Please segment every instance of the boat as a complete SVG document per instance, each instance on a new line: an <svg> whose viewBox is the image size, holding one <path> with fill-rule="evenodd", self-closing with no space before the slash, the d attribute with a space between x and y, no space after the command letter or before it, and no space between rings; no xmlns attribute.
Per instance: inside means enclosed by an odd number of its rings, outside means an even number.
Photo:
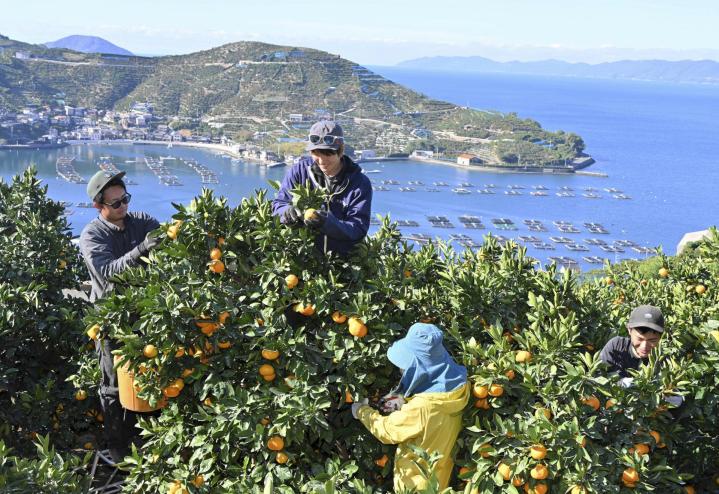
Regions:
<svg viewBox="0 0 719 494"><path fill-rule="evenodd" d="M505 196L506 195L510 195L514 196L523 195L521 191L512 189L513 190L508 190L504 191Z"/></svg>
<svg viewBox="0 0 719 494"><path fill-rule="evenodd" d="M589 248L584 245L576 243L566 243L565 246L568 249L572 251L583 251L581 252L589 251Z"/></svg>
<svg viewBox="0 0 719 494"><path fill-rule="evenodd" d="M616 199L625 200L630 200L631 198L631 197L625 194L621 193L617 194L613 194L612 197Z"/></svg>
<svg viewBox="0 0 719 494"><path fill-rule="evenodd" d="M491 189L481 189L477 191L479 192L477 193L484 194L495 194L495 192Z"/></svg>
<svg viewBox="0 0 719 494"><path fill-rule="evenodd" d="M540 197L544 197L548 196L548 193L543 191L531 191L530 194L531 196Z"/></svg>
<svg viewBox="0 0 719 494"><path fill-rule="evenodd" d="M418 227L419 225L418 221L412 220L397 220L397 225L401 227Z"/></svg>
<svg viewBox="0 0 719 494"><path fill-rule="evenodd" d="M573 192L565 191L561 191L556 193L556 196L561 197L575 197L575 195Z"/></svg>
<svg viewBox="0 0 719 494"><path fill-rule="evenodd" d="M374 169L372 170L363 170L363 173L368 174L373 174L380 173L383 171L378 169Z"/></svg>
<svg viewBox="0 0 719 494"><path fill-rule="evenodd" d="M540 250L555 250L555 246L552 244L545 242L538 242L533 244L533 247Z"/></svg>
<svg viewBox="0 0 719 494"><path fill-rule="evenodd" d="M475 186L471 183L467 182L462 182L458 184L458 187L465 188L472 188Z"/></svg>
<svg viewBox="0 0 719 494"><path fill-rule="evenodd" d="M423 186L424 184L423 182L414 180L416 181L409 181L408 184L409 185Z"/></svg>
<svg viewBox="0 0 719 494"><path fill-rule="evenodd" d="M556 236L551 236L550 239L552 242L565 244L568 243L572 243L574 242L570 239L566 237Z"/></svg>
<svg viewBox="0 0 719 494"><path fill-rule="evenodd" d="M584 240L587 245L598 246L603 245L607 245L607 244L604 240L593 238L589 238Z"/></svg>
<svg viewBox="0 0 719 494"><path fill-rule="evenodd" d="M438 182L433 182L433 185L436 186L441 186L445 187L449 185L445 182L440 181Z"/></svg>
<svg viewBox="0 0 719 494"><path fill-rule="evenodd" d="M458 220L462 223L464 223L481 222L481 218L477 216L467 215L461 215Z"/></svg>
<svg viewBox="0 0 719 494"><path fill-rule="evenodd" d="M471 194L471 191L465 188L455 188L451 191L457 194Z"/></svg>
<svg viewBox="0 0 719 494"><path fill-rule="evenodd" d="M546 186L542 185L535 185L534 184L533 189L538 190L545 191L549 189Z"/></svg>
<svg viewBox="0 0 719 494"><path fill-rule="evenodd" d="M601 257L597 256L584 256L582 259L586 262L592 264L603 264L605 260Z"/></svg>
<svg viewBox="0 0 719 494"><path fill-rule="evenodd" d="M439 189L435 187L427 187L426 186L425 191L430 192L440 192L440 189Z"/></svg>
<svg viewBox="0 0 719 494"><path fill-rule="evenodd" d="M271 162L264 165L268 168L282 167L286 166L286 163L284 162Z"/></svg>
<svg viewBox="0 0 719 494"><path fill-rule="evenodd" d="M416 189L412 187L400 187L399 190L401 192L416 192Z"/></svg>
<svg viewBox="0 0 719 494"><path fill-rule="evenodd" d="M598 194L592 192L588 192L583 194L582 193L583 197L593 199L598 199L602 198L602 196Z"/></svg>

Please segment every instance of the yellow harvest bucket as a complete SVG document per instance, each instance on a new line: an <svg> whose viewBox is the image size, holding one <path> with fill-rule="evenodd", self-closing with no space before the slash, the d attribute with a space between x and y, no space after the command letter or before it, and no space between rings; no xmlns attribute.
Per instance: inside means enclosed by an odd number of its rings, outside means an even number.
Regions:
<svg viewBox="0 0 719 494"><path fill-rule="evenodd" d="M134 383L134 376L133 372L129 371L129 364L127 363L121 367L117 367L118 385L120 402L122 407L128 410L136 412L151 412L163 408L168 404L165 398L161 399L155 407L150 406L149 402L137 396L137 390ZM114 360L116 365L121 358L115 355Z"/></svg>

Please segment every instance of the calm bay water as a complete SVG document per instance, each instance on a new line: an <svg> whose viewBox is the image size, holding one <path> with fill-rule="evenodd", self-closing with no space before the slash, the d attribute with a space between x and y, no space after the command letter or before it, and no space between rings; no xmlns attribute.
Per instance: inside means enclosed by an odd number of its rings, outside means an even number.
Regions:
<svg viewBox="0 0 719 494"><path fill-rule="evenodd" d="M684 232L702 229L717 223L717 201L713 190L719 182L719 161L711 152L719 134L719 123L714 115L719 107L719 92L711 87L520 76L429 73L382 67L373 69L395 81L433 97L472 107L517 112L520 116L536 119L546 128L573 131L585 137L588 151L598 162L589 169L607 173L609 177L494 174L418 162L364 163L363 169L379 171L368 175L376 184L391 179L399 181L388 190L374 192L373 212L419 222L420 228L402 228L406 233L423 233L446 238L452 233L463 233L478 241L489 231L513 238L532 234L548 242L550 236L567 236L580 243L587 238L601 238L609 243L618 239L632 240L643 246L662 246L671 254ZM107 156L137 184L130 187L133 209L147 211L165 221L175 211L170 202L186 203L202 189L200 178L183 160L192 158L216 172L221 183L213 186L217 194L227 196L233 205L259 188L268 188L267 179L280 180L286 170L243 163L236 164L212 152L192 148L121 145L80 145L52 151L0 151L0 175L7 179L34 162L52 197L74 203L85 201L85 185L70 184L55 177L55 162L58 156L75 155L75 168L86 179L96 171L100 156ZM172 156L179 159L164 162L185 185L180 187L162 187L143 162L144 157ZM580 261L583 255L601 256L613 260L641 256L629 250L623 254L608 254L592 246L587 253L571 252L559 244L555 251L542 251L529 247L530 254L545 261L549 256L567 256ZM74 207L70 218L75 234L94 216L94 210ZM480 216L487 230L466 230L457 219L464 214ZM451 229L432 228L426 215L446 215L457 228ZM519 229L508 233L493 228L491 218L511 218ZM551 223L557 220L571 221L583 232L579 234L562 234ZM521 221L529 218L543 221L549 233L532 233ZM599 222L611 232L607 235L589 234L583 226L583 222ZM456 195L450 190L463 181L474 185L471 195ZM614 187L623 191L633 200L616 200L602 189ZM581 197L585 186L599 189L600 200ZM531 197L532 185L548 187L548 197ZM491 183L497 186L495 195L478 195L477 189ZM577 197L559 197L555 194L561 186L572 187ZM503 194L509 185L523 186L523 195L511 196ZM410 181L424 182L413 192L399 192ZM435 182L447 182L450 187L437 187L438 193L425 190Z"/></svg>

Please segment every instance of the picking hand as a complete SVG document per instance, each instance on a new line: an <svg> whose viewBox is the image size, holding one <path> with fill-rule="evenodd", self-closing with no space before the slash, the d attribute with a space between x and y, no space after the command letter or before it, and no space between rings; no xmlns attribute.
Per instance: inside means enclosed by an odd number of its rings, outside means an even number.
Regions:
<svg viewBox="0 0 719 494"><path fill-rule="evenodd" d="M399 410L405 403L403 396L395 393L389 393L382 398L381 410L386 413L390 413Z"/></svg>
<svg viewBox="0 0 719 494"><path fill-rule="evenodd" d="M358 412L360 408L366 405L368 405L368 399L366 398L362 400L354 403L353 403L351 407L352 416L356 419L358 419Z"/></svg>
<svg viewBox="0 0 719 494"><path fill-rule="evenodd" d="M323 210L317 210L311 217L304 219L305 225L312 228L321 228L323 225L327 217L327 212Z"/></svg>
<svg viewBox="0 0 719 494"><path fill-rule="evenodd" d="M145 238L141 244L140 248L144 253L148 253L157 246L160 242L160 238L156 235L154 231L152 231L147 233Z"/></svg>
<svg viewBox="0 0 719 494"><path fill-rule="evenodd" d="M284 211L282 215L282 219L284 224L291 225L299 223L301 221L302 215L301 211L297 207L293 206L288 206Z"/></svg>

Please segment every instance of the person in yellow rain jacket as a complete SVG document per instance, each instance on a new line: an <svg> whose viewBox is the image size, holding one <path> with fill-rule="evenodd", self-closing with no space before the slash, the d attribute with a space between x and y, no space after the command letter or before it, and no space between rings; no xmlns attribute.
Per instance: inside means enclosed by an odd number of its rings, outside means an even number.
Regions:
<svg viewBox="0 0 719 494"><path fill-rule="evenodd" d="M351 413L378 439L385 444L398 444L394 462L394 489L398 491L404 489L414 490L425 488L427 481L413 461L415 457L410 445L419 447L430 453L436 452L442 455L434 470L441 488L447 488L453 466L452 450L462 426L462 414L469 397L466 368L457 364L444 347L442 330L431 324L417 323L410 327L405 337L395 342L387 352L387 358L404 372L397 390L401 397L391 399L397 409L385 417L367 404L367 400L353 404Z"/></svg>

